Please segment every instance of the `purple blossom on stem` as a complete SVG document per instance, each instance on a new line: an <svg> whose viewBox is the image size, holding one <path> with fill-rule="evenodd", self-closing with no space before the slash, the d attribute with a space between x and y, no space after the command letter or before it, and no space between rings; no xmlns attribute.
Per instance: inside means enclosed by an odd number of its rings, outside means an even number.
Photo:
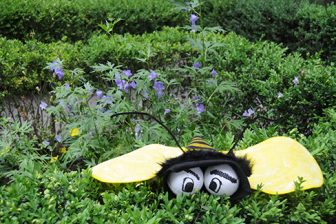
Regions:
<svg viewBox="0 0 336 224"><path fill-rule="evenodd" d="M50 63L48 63L49 67L51 72L55 72L56 69L61 67L61 65L59 59L56 60Z"/></svg>
<svg viewBox="0 0 336 224"><path fill-rule="evenodd" d="M62 138L61 135L56 135L55 138L56 141L60 143L62 142Z"/></svg>
<svg viewBox="0 0 336 224"><path fill-rule="evenodd" d="M62 65L60 60L58 59L57 59L51 63L48 63L48 65L50 69L50 71L51 71L57 76L58 80L61 80L63 78L64 74L63 70L62 69Z"/></svg>
<svg viewBox="0 0 336 224"><path fill-rule="evenodd" d="M149 79L150 81L156 78L157 76L156 72L152 70L150 70Z"/></svg>
<svg viewBox="0 0 336 224"><path fill-rule="evenodd" d="M205 107L204 104L200 103L196 103L196 109L199 114L204 112L205 111Z"/></svg>
<svg viewBox="0 0 336 224"><path fill-rule="evenodd" d="M214 69L212 69L211 74L214 78L217 74L216 70Z"/></svg>
<svg viewBox="0 0 336 224"><path fill-rule="evenodd" d="M42 110L45 110L48 106L48 104L46 102L42 101L41 102L39 106Z"/></svg>
<svg viewBox="0 0 336 224"><path fill-rule="evenodd" d="M251 108L247 109L249 110L244 111L243 116L244 117L252 117L254 115L255 111Z"/></svg>
<svg viewBox="0 0 336 224"><path fill-rule="evenodd" d="M194 15L196 14L191 14L190 19L190 20L192 27L192 31L195 32L196 32L197 27L196 26L196 21L198 20L198 16Z"/></svg>
<svg viewBox="0 0 336 224"><path fill-rule="evenodd" d="M192 99L193 101L197 101L201 99L200 98L199 96L193 96Z"/></svg>
<svg viewBox="0 0 336 224"><path fill-rule="evenodd" d="M137 85L135 81L133 81L129 83L129 86L134 89L136 89Z"/></svg>
<svg viewBox="0 0 336 224"><path fill-rule="evenodd" d="M63 72L61 67L60 67L58 68L54 71L54 72L58 78L58 80L61 80L63 78L64 74L64 72Z"/></svg>
<svg viewBox="0 0 336 224"><path fill-rule="evenodd" d="M129 78L130 77L133 75L131 71L132 70L123 70L123 72L122 70L123 74Z"/></svg>
<svg viewBox="0 0 336 224"><path fill-rule="evenodd" d="M165 115L170 113L172 111L169 109L165 109L164 114Z"/></svg>
<svg viewBox="0 0 336 224"><path fill-rule="evenodd" d="M136 84L133 80L131 83L126 83L124 87L124 91L127 93L128 93L130 88L136 89Z"/></svg>
<svg viewBox="0 0 336 224"><path fill-rule="evenodd" d="M153 87L156 91L157 92L157 96L160 97L163 95L163 91L165 87L164 88L164 83L160 81L154 81L154 83Z"/></svg>
<svg viewBox="0 0 336 224"><path fill-rule="evenodd" d="M202 65L201 64L200 62L194 62L193 67L193 68L198 69L200 69Z"/></svg>
<svg viewBox="0 0 336 224"><path fill-rule="evenodd" d="M296 77L294 77L293 82L294 86L297 86L299 83L299 79L296 75Z"/></svg>
<svg viewBox="0 0 336 224"><path fill-rule="evenodd" d="M96 97L99 99L101 99L103 95L103 91L99 90L97 90L96 93Z"/></svg>
<svg viewBox="0 0 336 224"><path fill-rule="evenodd" d="M118 89L120 90L124 90L126 86L127 82L125 80L117 79L116 78L115 82L117 86Z"/></svg>

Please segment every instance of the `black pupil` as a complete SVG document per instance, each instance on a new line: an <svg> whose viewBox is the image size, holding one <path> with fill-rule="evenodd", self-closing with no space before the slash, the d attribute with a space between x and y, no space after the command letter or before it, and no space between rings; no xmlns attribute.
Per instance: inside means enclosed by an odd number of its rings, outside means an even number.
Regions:
<svg viewBox="0 0 336 224"><path fill-rule="evenodd" d="M188 193L192 192L194 187L194 183L193 179L192 179L188 177L187 177L185 178L184 178L182 187L182 191L184 192L188 192Z"/></svg>
<svg viewBox="0 0 336 224"><path fill-rule="evenodd" d="M209 189L216 193L218 193L220 189L222 183L221 182L218 178L213 178L209 186Z"/></svg>

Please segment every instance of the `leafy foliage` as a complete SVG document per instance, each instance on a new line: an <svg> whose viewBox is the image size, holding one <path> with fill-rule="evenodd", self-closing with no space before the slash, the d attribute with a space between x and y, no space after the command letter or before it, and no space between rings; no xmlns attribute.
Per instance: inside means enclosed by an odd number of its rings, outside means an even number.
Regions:
<svg viewBox="0 0 336 224"><path fill-rule="evenodd" d="M150 0L138 1L126 0L122 1L114 0L101 0L95 1L77 0L73 1L65 0L59 0L51 2L40 0L35 1L5 0L0 2L0 25L1 35L8 38L22 40L37 39L45 42L49 42L57 40L68 40L73 41L87 39L94 33L99 32L100 29L98 24L104 24L109 18L122 19L115 27L114 32L121 33L135 33L137 34L161 29L162 26L173 26L181 21L181 14L174 10L174 5L167 1Z"/></svg>
<svg viewBox="0 0 336 224"><path fill-rule="evenodd" d="M117 35L112 32L136 28L136 34L147 29L139 18L152 18L149 12L156 8L164 10L166 2L154 6L150 0L145 10L143 1L123 1L120 7L129 9L128 19L119 21L118 16L107 22L101 21L100 25L108 35L94 35L85 42L67 43L60 41L47 44L35 40L25 41L0 39L0 63L1 97L6 96L6 101L0 105L5 109L0 120L0 223L225 223L335 223L336 211L336 164L335 149L336 135L335 68L333 64L327 66L316 56L305 60L298 53L288 54L286 49L274 43L260 41L253 43L232 33L224 34L221 28L202 27L203 10L211 7L210 1L196 1L177 5L190 16L191 25L183 28L166 28L161 31L140 35ZM112 117L116 112L143 111L153 114L171 129L182 145L186 145L194 135L203 135L216 149L247 148L273 136L281 135L290 136L305 145L321 166L325 182L321 188L302 191L302 184L305 180L301 178L295 183L296 191L286 195L267 195L258 190L237 204L231 204L227 197L220 197L199 193L171 198L163 190L159 179L131 184L111 185L98 182L91 177L91 167L101 162L148 144L156 143L176 145L170 135L158 124L144 116L126 116ZM85 24L85 20L76 22L76 12L84 13L89 8L101 9L108 0L90 1L74 1L60 0L53 3L24 1L6 1L10 10L0 13L0 25L2 16L7 13L15 21L39 3L50 12L51 17L44 21L46 11L41 10L40 17L33 13L16 25L21 26L34 17L44 22L56 19L55 31L59 24ZM263 4L259 1L212 1L215 4L228 4L237 11L253 13L253 9L264 9L250 17L254 22L267 23L261 18L271 12L270 18L277 18L277 28L285 30L283 20L290 21L297 16L318 8L301 7L304 1L292 6L287 0L274 7L272 2ZM17 104L14 96L28 92L39 93L29 106L23 104L11 111L6 108L6 102L11 106ZM74 29L72 38L80 38L92 35L89 31ZM160 12L163 20L153 22L158 26L173 11ZM48 41L55 39L46 31L41 37ZM103 14L120 6L115 4L107 7ZM320 11L306 18L318 17L325 14ZM139 22L128 27L126 23L133 20ZM47 90L51 91L46 97L40 96ZM204 12L211 16L216 9ZM39 100L31 112L27 107L34 107L34 101ZM235 3L242 5L240 9L234 7ZM257 30L251 34L256 35L263 30ZM307 42L314 35L307 34ZM91 14L99 12L92 9ZM25 97L20 98L26 103Z"/></svg>

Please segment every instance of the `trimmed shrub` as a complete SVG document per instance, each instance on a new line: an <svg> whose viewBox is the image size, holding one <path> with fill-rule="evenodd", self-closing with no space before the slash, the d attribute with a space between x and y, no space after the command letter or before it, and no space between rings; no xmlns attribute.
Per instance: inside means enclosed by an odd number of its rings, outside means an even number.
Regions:
<svg viewBox="0 0 336 224"><path fill-rule="evenodd" d="M134 1L129 0L125 1L109 0L88 1L80 0L73 1L61 0L50 2L40 0L36 1L5 0L0 2L0 25L1 35L10 39L28 40L33 38L45 42L49 42L57 40L87 40L92 34L102 30L97 24L105 23L108 18L121 19L112 29L114 33L128 33L138 34L160 30L164 26L182 26L188 23L189 12L179 12L171 1L150 0L142 1L138 0ZM322 58L329 62L335 61L336 53L333 47L336 43L336 32L334 26L336 19L336 6L332 4L327 6L311 3L307 0L294 1L290 0L279 1L273 0L269 1L253 0L244 1L240 0L202 0L203 25L210 26L221 26L227 31L232 31L254 41L262 39L281 43L291 51L298 51L305 54L311 54L320 53Z"/></svg>
<svg viewBox="0 0 336 224"><path fill-rule="evenodd" d="M233 31L251 40L256 41L261 39L268 40L280 43L289 48L290 51L298 51L305 54L310 54L321 53L322 58L330 62L335 61L336 53L333 47L336 43L335 21L336 19L336 6L332 5L324 6L310 3L306 0L294 1L290 0L280 1L273 0L269 1L255 0L242 1L238 0L227 0L225 1L215 0L205 2L203 11L204 17L204 24L211 25L219 25L228 31Z"/></svg>
<svg viewBox="0 0 336 224"><path fill-rule="evenodd" d="M72 41L89 38L93 33L102 29L97 25L105 22L109 18L122 19L115 27L114 31L118 33L124 33L128 32L137 34L161 29L164 26L174 26L183 20L182 15L174 10L174 5L168 1L150 0L128 0L124 1L114 0L98 0L93 1L79 0L72 1L68 0L59 0L51 2L40 0L35 1L5 0L0 2L0 25L1 35L11 39L27 40L34 38L46 42L63 39Z"/></svg>

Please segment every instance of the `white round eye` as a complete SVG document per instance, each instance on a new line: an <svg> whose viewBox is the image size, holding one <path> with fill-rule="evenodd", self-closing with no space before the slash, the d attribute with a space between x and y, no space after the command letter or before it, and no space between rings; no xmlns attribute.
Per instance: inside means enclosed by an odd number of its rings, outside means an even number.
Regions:
<svg viewBox="0 0 336 224"><path fill-rule="evenodd" d="M172 192L176 195L183 194L192 194L201 189L203 185L203 174L202 170L198 167L188 169L177 172L172 172L168 175L167 180L168 187L169 187Z"/></svg>
<svg viewBox="0 0 336 224"><path fill-rule="evenodd" d="M226 194L224 195L230 196L234 194L237 190L239 186L239 179L236 172L235 171L230 165L226 164L222 164L220 165L212 166L207 168L204 174L204 181L205 187L209 193L220 196Z"/></svg>

